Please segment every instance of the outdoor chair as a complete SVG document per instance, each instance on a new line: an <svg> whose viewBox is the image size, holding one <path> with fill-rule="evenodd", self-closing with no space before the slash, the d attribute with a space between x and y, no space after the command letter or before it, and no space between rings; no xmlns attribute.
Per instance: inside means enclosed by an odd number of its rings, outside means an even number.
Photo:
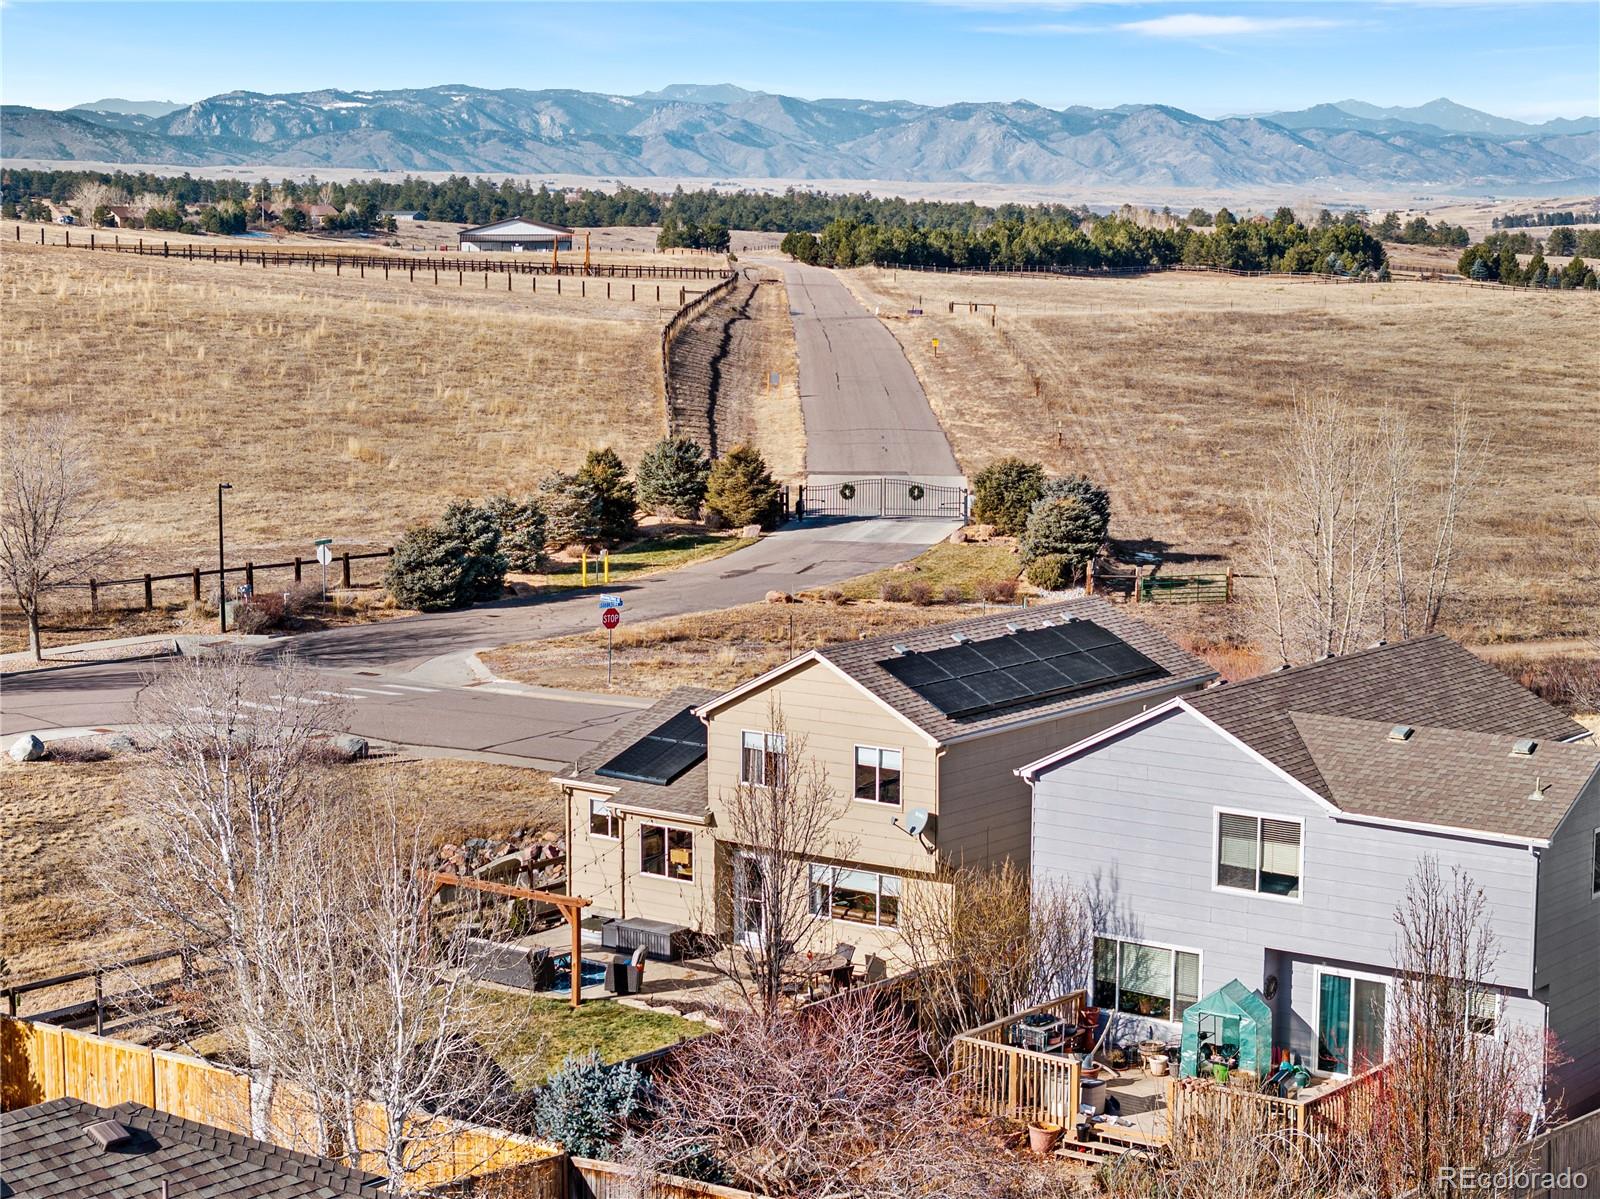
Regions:
<svg viewBox="0 0 1600 1199"><path fill-rule="evenodd" d="M863 965L855 981L862 984L868 984L878 982L888 978L887 966L884 960L875 954L868 954Z"/></svg>
<svg viewBox="0 0 1600 1199"><path fill-rule="evenodd" d="M844 962L848 964L852 961L856 946L842 942L837 944L834 953L835 956L842 958Z"/></svg>
<svg viewBox="0 0 1600 1199"><path fill-rule="evenodd" d="M647 950L645 945L640 945L634 949L629 961L629 967L632 972L631 985L634 993L642 993L644 978L644 964Z"/></svg>

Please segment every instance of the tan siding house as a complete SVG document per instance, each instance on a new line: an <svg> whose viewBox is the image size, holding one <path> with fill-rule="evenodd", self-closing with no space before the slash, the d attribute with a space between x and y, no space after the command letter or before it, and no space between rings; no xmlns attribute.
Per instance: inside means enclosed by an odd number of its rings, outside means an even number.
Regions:
<svg viewBox="0 0 1600 1199"><path fill-rule="evenodd" d="M941 884L951 868L1010 861L1027 870L1030 841L1030 791L1014 772L1020 766L1211 681L1216 673L1158 633L1098 599L1083 599L818 649L720 696L679 690L631 721L562 784L569 797L572 890L593 899L596 914L661 920L724 936L759 932L739 928L732 898L736 846L729 843L727 808L781 727L787 740L781 752L818 773L838 805L827 843L813 847L815 936L802 950L848 942L863 952L895 957L899 906ZM649 785L605 776L606 764L691 703L704 725L705 759L669 784ZM1049 641L1058 635L1112 647L1073 660L1091 662L1086 683L1056 674L1032 696L1004 674L1007 662L1038 659L1016 647ZM666 829L692 860L692 879L673 878L671 861L662 875L657 829ZM967 659L966 685L927 686L921 676L958 668L953 658Z"/></svg>

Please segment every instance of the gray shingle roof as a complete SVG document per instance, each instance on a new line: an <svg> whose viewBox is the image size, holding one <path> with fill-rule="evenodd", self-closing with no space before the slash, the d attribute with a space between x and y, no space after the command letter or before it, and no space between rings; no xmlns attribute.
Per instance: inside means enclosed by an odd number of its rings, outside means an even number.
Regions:
<svg viewBox="0 0 1600 1199"><path fill-rule="evenodd" d="M579 761L574 771L565 777L610 788L619 788L614 802L682 815L698 820L706 817L708 792L706 762L702 761L665 786L600 777L594 772L609 760L679 712L701 705L716 697L720 692L699 687L678 687L647 708L638 710L620 725L612 735Z"/></svg>
<svg viewBox="0 0 1600 1199"><path fill-rule="evenodd" d="M1292 713L1291 720L1337 806L1344 811L1386 819L1485 831L1548 841L1600 765L1600 748L1590 742L1571 744L1540 740L1529 755L1512 753L1517 736L1417 726L1405 741L1391 740L1392 721Z"/></svg>
<svg viewBox="0 0 1600 1199"><path fill-rule="evenodd" d="M1373 648L1220 687L1187 698L1188 704L1319 794L1333 802L1332 790L1291 717L1295 714L1325 715L1414 726L1559 741L1584 736L1588 731L1441 633Z"/></svg>
<svg viewBox="0 0 1600 1199"><path fill-rule="evenodd" d="M73 1098L61 1098L1 1114L0 1193L16 1199L159 1199L165 1181L172 1199L339 1199L346 1196L375 1196L381 1193L382 1178L310 1155L295 1152L129 1102L107 1109ZM83 1132L86 1125L105 1120L116 1120L137 1134L126 1147L103 1150Z"/></svg>
<svg viewBox="0 0 1600 1199"><path fill-rule="evenodd" d="M1021 610L1009 609L994 614L867 639L824 646L817 653L940 742L978 734L1171 685L1181 681L1199 682L1215 678L1217 673L1204 662L1178 647L1158 630L1105 601L1089 596ZM1036 628L1045 621L1058 622L1070 616L1093 621L1154 661L1166 675L1097 688L965 717L949 717L879 665L894 655L894 646L923 651L950 647L954 633L963 633L977 642L1009 634L1008 624Z"/></svg>

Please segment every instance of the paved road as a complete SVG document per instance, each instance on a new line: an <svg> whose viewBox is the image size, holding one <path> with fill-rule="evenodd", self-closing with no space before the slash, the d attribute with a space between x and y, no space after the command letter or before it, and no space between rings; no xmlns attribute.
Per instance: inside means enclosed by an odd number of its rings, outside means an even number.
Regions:
<svg viewBox="0 0 1600 1199"><path fill-rule="evenodd" d="M832 270L769 259L785 276L799 359L800 386L807 445L807 469L814 482L885 475L908 475L924 482L962 484L962 472L916 376L894 336L853 295Z"/></svg>

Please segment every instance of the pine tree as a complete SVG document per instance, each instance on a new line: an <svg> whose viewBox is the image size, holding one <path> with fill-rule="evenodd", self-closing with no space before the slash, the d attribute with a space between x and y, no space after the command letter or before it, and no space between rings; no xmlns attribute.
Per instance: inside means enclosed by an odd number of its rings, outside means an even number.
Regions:
<svg viewBox="0 0 1600 1199"><path fill-rule="evenodd" d="M656 442L640 459L635 472L640 505L660 515L670 515L692 520L697 517L705 498L711 465L703 449L697 444L686 439L668 437Z"/></svg>
<svg viewBox="0 0 1600 1199"><path fill-rule="evenodd" d="M781 512L780 491L760 453L749 445L739 445L713 463L709 476L705 500L706 506L730 526L737 528L757 523L766 529L775 524Z"/></svg>
<svg viewBox="0 0 1600 1199"><path fill-rule="evenodd" d="M631 538L637 533L637 492L619 456L609 446L590 451L577 476L591 484L599 500L599 536L605 543L614 544Z"/></svg>
<svg viewBox="0 0 1600 1199"><path fill-rule="evenodd" d="M465 502L458 502L447 506L438 525L445 535L460 542L466 551L463 570L457 585L457 603L461 607L474 602L497 599L503 594L507 560L500 548L501 535L499 519L490 509Z"/></svg>
<svg viewBox="0 0 1600 1199"><path fill-rule="evenodd" d="M1045 483L1043 468L1040 464L1015 457L1006 457L992 463L973 477L974 517L977 521L993 525L997 532L1007 535L1021 534L1026 524L1030 511L1043 495Z"/></svg>

